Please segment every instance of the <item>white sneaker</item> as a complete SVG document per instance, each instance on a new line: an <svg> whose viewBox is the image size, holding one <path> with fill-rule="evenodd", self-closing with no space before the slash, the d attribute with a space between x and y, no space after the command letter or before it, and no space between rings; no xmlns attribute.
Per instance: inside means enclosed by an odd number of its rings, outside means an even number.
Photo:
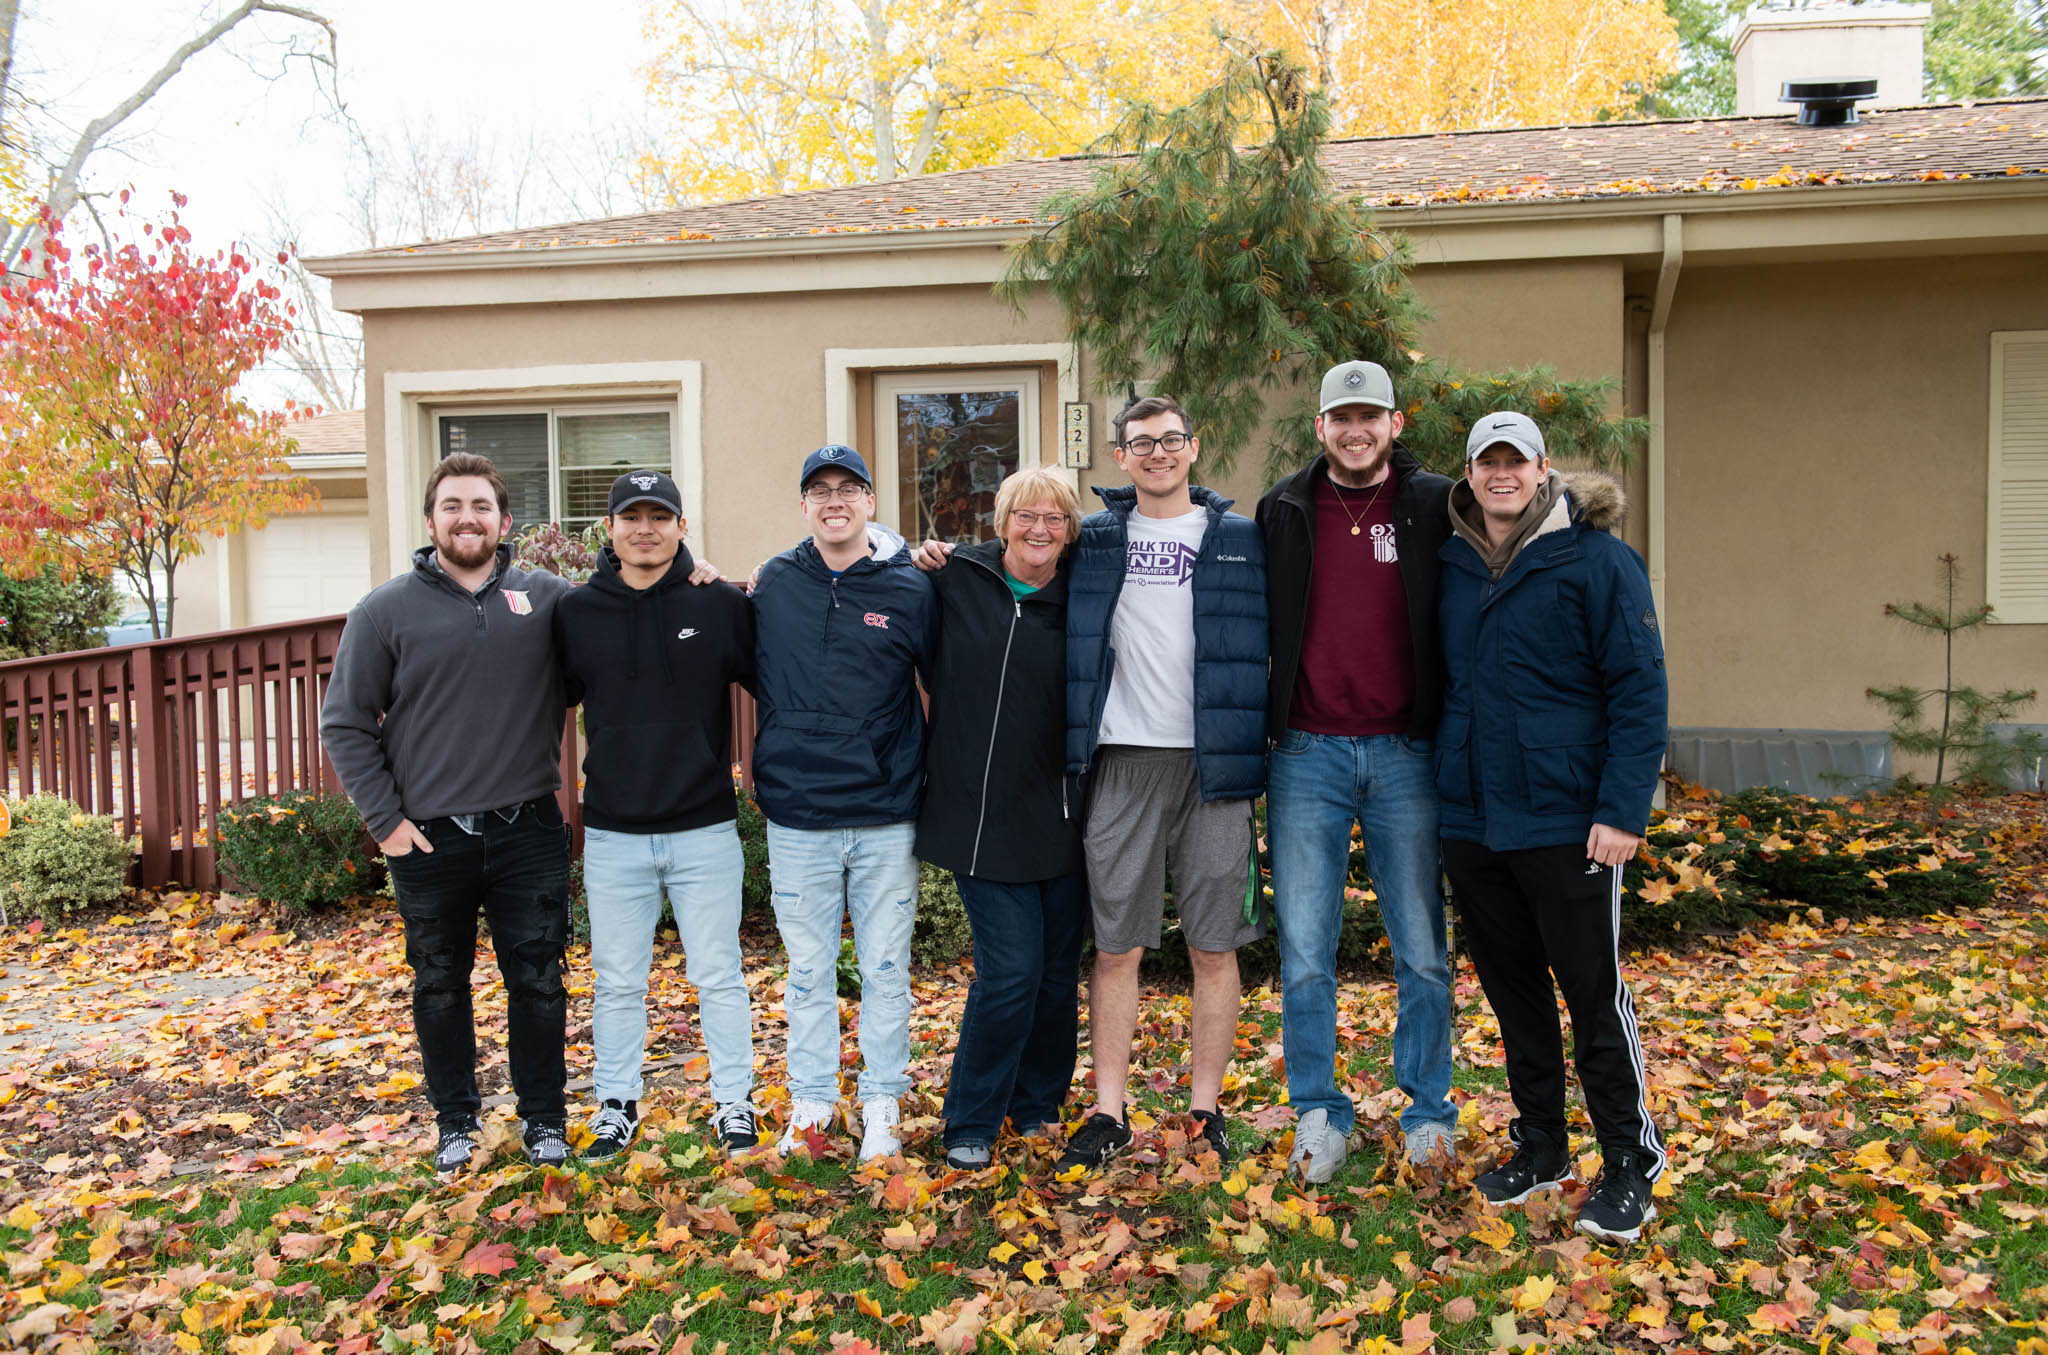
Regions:
<svg viewBox="0 0 2048 1355"><path fill-rule="evenodd" d="M863 1137L858 1159L863 1163L877 1158L895 1155L901 1151L902 1145L896 1130L901 1120L897 1100L892 1097L875 1097L862 1102Z"/></svg>
<svg viewBox="0 0 2048 1355"><path fill-rule="evenodd" d="M1456 1157L1455 1132L1452 1126L1433 1122L1424 1122L1404 1131L1404 1144L1408 1161L1415 1165L1424 1165L1440 1157Z"/></svg>
<svg viewBox="0 0 2048 1355"><path fill-rule="evenodd" d="M792 1098L788 1123L777 1145L777 1152L787 1154L793 1150L806 1130L814 1129L822 1131L829 1129L837 1110L836 1103L805 1098Z"/></svg>
<svg viewBox="0 0 2048 1355"><path fill-rule="evenodd" d="M1311 1184L1322 1184L1330 1181L1348 1157L1348 1136L1335 1130L1328 1122L1328 1111L1321 1109L1314 1109L1302 1115L1298 1121L1289 1166L1300 1170L1304 1181Z"/></svg>

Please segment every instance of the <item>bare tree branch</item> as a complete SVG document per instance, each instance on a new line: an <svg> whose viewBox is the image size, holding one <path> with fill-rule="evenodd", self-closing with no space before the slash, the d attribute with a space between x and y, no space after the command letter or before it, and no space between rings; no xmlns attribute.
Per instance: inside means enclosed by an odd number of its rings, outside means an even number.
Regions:
<svg viewBox="0 0 2048 1355"><path fill-rule="evenodd" d="M51 214L60 220L79 204L84 166L107 137L149 102L194 56L210 47L255 13L275 13L317 26L326 32L328 54L314 59L333 69L338 39L332 21L317 11L275 0L244 0L235 8L197 36L177 48L144 82L111 110L87 123L61 165L53 168L43 198ZM0 240L0 267L11 273L24 251L38 247L44 234L40 220L9 230ZM7 61L10 67L14 25L8 12L6 32ZM10 12L18 8L18 0L5 0Z"/></svg>

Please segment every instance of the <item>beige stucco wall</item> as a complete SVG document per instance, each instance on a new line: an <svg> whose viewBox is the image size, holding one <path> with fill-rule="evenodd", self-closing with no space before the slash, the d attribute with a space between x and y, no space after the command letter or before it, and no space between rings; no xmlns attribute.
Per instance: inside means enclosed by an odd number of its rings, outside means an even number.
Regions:
<svg viewBox="0 0 2048 1355"><path fill-rule="evenodd" d="M1885 722L1863 695L1867 686L1940 681L1940 646L1881 614L1886 601L1936 598L1936 555L1952 550L1963 562L1963 604L1984 601L1989 419L1989 336L1995 330L2048 328L2048 260L2037 254L1915 261L1909 269L1882 261L1687 270L1678 289L1669 336L1668 637L1674 724L1876 729ZM2006 625L1958 641L1958 676L1972 685L2034 687L2048 681L2048 625Z"/></svg>
<svg viewBox="0 0 2048 1355"><path fill-rule="evenodd" d="M1882 722L1861 695L1869 684L1935 679L1939 652L1881 616L1884 601L1931 595L1935 554L1953 549L1965 560L1967 598L1982 600L1989 333L2048 326L2048 270L2040 255L1992 255L1900 261L1687 268L1671 315L1667 358L1669 470L1667 621L1675 724L1876 729ZM704 506L696 543L729 573L742 574L803 534L791 483L799 456L826 437L824 350L1055 342L1065 337L1048 303L1021 317L978 285L912 289L672 298L367 313L369 410L385 408L383 373L694 360L703 363ZM1433 313L1422 346L1471 367L1550 365L1569 378L1616 378L1615 409L1642 407L1645 259L1556 261L1425 266L1414 277ZM1963 642L1962 673L1981 685L2036 685L2048 671L2048 626L2010 626ZM368 425L373 579L387 573L383 418ZM1264 483L1261 448L1247 448L1233 474L1202 477L1250 509ZM1123 482L1101 445L1118 400L1093 392L1084 358L1082 383L1095 403L1096 467L1082 485ZM1628 475L1635 508L1626 536L1642 550L1649 526L1641 465Z"/></svg>

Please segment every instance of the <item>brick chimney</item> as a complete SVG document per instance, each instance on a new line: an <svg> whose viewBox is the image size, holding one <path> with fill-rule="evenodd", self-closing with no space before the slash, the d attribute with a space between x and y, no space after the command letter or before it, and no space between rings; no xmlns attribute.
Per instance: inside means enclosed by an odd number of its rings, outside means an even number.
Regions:
<svg viewBox="0 0 2048 1355"><path fill-rule="evenodd" d="M1786 80L1867 78L1878 80L1877 108L1907 106L1923 102L1924 32L1932 8L1927 4L1855 3L1851 0L1818 0L1810 4L1776 3L1762 5L1745 14L1733 43L1736 72L1736 113L1743 115L1791 114L1796 108L1780 101L1781 86Z"/></svg>

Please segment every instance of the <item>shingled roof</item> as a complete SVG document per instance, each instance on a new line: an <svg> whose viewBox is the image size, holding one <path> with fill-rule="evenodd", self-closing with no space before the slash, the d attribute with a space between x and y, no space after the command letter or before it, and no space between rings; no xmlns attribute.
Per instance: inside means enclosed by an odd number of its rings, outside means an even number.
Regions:
<svg viewBox="0 0 2048 1355"><path fill-rule="evenodd" d="M1852 127L1801 128L1791 116L1613 123L1369 138L1331 142L1324 153L1335 184L1378 207L1475 206L1508 201L1813 189L1855 184L1929 182L2048 175L2048 100L2035 98L1866 112ZM1101 160L1078 155L896 180L365 251L352 258L554 248L645 245L676 241L760 239L1039 224L1048 198L1086 184Z"/></svg>

